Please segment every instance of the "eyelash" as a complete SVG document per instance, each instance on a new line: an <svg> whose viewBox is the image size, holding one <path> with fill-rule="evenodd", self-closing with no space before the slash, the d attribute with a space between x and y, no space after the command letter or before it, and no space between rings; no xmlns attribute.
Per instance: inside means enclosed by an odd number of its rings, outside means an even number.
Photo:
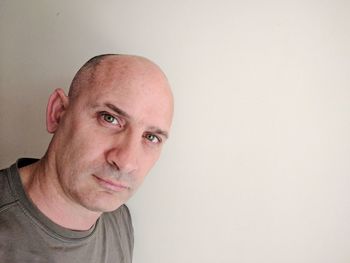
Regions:
<svg viewBox="0 0 350 263"><path fill-rule="evenodd" d="M98 114L101 116L102 120L103 121L109 124L117 126L121 126L120 122L118 118L106 112L102 112ZM106 118L106 117L110 117L114 119L113 120L111 123L111 121L107 121ZM112 122L116 121L117 123L115 124Z"/></svg>
<svg viewBox="0 0 350 263"><path fill-rule="evenodd" d="M159 136L152 134L145 134L143 137L148 140L152 143L156 144L160 144L162 141L162 140ZM148 138L147 137L150 136L155 136L153 137L157 139L157 142L154 142Z"/></svg>

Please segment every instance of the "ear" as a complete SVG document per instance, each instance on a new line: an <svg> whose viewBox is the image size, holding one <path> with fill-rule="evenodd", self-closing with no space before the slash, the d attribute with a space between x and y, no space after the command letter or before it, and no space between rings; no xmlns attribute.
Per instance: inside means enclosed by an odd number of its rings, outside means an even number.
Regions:
<svg viewBox="0 0 350 263"><path fill-rule="evenodd" d="M50 96L47 107L46 116L46 123L47 131L50 133L54 133L57 129L60 122L61 118L67 109L69 102L69 98L65 94L63 90L61 89L56 89Z"/></svg>

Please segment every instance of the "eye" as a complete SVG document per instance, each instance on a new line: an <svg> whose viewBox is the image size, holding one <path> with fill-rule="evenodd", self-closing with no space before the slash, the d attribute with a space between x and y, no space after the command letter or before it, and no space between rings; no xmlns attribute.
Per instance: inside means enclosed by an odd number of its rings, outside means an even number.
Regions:
<svg viewBox="0 0 350 263"><path fill-rule="evenodd" d="M161 143L161 139L157 136L153 134L145 134L144 137L145 138L152 143L157 144Z"/></svg>
<svg viewBox="0 0 350 263"><path fill-rule="evenodd" d="M102 113L101 115L104 121L105 121L113 125L120 125L119 121L113 116L107 113Z"/></svg>

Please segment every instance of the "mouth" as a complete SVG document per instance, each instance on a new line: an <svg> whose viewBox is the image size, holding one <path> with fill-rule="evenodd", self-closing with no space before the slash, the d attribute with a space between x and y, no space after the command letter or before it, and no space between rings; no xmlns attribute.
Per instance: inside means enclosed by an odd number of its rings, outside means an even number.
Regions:
<svg viewBox="0 0 350 263"><path fill-rule="evenodd" d="M99 177L95 175L93 175L93 176L98 184L103 188L107 189L105 190L110 190L114 192L119 192L124 191L129 189L129 187L121 183L117 182L115 182L111 180L104 178Z"/></svg>

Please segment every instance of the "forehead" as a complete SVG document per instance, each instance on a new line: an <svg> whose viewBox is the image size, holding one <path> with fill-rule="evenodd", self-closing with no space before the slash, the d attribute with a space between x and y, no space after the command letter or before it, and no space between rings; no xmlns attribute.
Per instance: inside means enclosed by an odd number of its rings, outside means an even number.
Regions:
<svg viewBox="0 0 350 263"><path fill-rule="evenodd" d="M172 98L168 83L162 72L154 66L135 62L133 63L105 63L98 67L94 71L91 75L88 86L85 91L81 92L86 105L98 105L102 106L107 104L111 104L116 106L124 111L134 119L139 122L147 122L148 125L161 125L170 126L172 115Z"/></svg>

